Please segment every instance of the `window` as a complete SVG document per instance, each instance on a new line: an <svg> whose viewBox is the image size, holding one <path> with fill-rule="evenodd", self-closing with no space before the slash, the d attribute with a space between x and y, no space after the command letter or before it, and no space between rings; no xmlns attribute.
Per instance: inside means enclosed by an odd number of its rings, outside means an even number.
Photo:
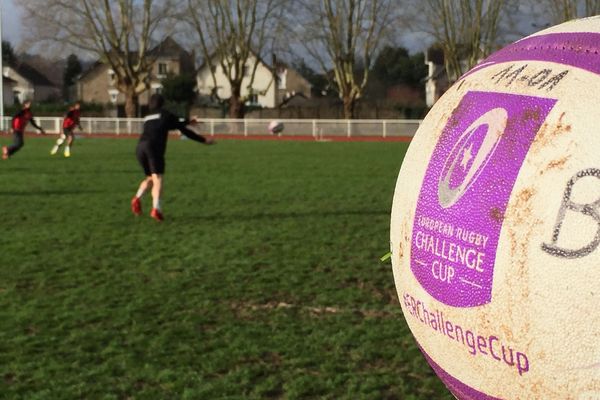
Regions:
<svg viewBox="0 0 600 400"><path fill-rule="evenodd" d="M251 105L254 105L258 104L258 95L256 94L252 94L248 96L248 100L247 103Z"/></svg>
<svg viewBox="0 0 600 400"><path fill-rule="evenodd" d="M163 90L163 88L161 84L159 83L152 83L151 86L151 93L160 94L162 94Z"/></svg>
<svg viewBox="0 0 600 400"><path fill-rule="evenodd" d="M110 100L113 104L117 102L118 98L118 90L112 89L111 88L108 92L110 99Z"/></svg>
<svg viewBox="0 0 600 400"><path fill-rule="evenodd" d="M211 65L211 71L212 73L216 73L217 69L217 66L215 65Z"/></svg>
<svg viewBox="0 0 600 400"><path fill-rule="evenodd" d="M249 67L245 65L244 64L243 71L243 75L244 77L248 77L249 75Z"/></svg>
<svg viewBox="0 0 600 400"><path fill-rule="evenodd" d="M109 80L109 84L112 85L114 84L116 79L116 75L114 71L115 70L109 69L107 72Z"/></svg>
<svg viewBox="0 0 600 400"><path fill-rule="evenodd" d="M159 63L158 66L158 74L161 75L167 75L168 71L168 67L166 63Z"/></svg>

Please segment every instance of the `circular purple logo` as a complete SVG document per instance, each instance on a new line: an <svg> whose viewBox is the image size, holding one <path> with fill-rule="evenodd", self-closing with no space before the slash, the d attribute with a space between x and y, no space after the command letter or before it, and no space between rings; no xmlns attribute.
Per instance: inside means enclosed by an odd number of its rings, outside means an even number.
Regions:
<svg viewBox="0 0 600 400"><path fill-rule="evenodd" d="M452 207L464 194L475 181L479 175L484 169L498 145L506 127L508 115L504 108L494 108L480 117L469 126L461 136L445 161L439 181L438 188L438 197L440 205L444 208Z"/></svg>

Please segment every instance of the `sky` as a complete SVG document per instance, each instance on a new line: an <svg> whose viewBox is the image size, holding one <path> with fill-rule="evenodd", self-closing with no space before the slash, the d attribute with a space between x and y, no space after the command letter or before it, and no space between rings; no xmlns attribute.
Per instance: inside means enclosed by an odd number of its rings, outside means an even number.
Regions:
<svg viewBox="0 0 600 400"><path fill-rule="evenodd" d="M22 30L27 28L21 24L19 16L21 12L19 7L14 4L19 0L0 0L0 4L2 15L2 39L11 42L12 46L18 49L22 35ZM413 35L409 34L407 38L401 44L407 47L412 51L421 51L422 43L422 38L418 37L418 34Z"/></svg>
<svg viewBox="0 0 600 400"><path fill-rule="evenodd" d="M21 12L20 7L14 5L20 0L0 0L0 4L2 15L2 39L11 42L14 48L19 50L19 45L21 41L23 31L28 28L22 24L20 16ZM431 39L425 37L423 33L413 32L409 32L402 35L402 40L397 44L406 47L411 52L423 51ZM531 26L528 26L527 29L531 30Z"/></svg>
<svg viewBox="0 0 600 400"><path fill-rule="evenodd" d="M15 0L0 0L0 4L2 15L2 39L10 41L15 47L20 42L21 34L21 27L18 15L20 13L20 9L15 6Z"/></svg>

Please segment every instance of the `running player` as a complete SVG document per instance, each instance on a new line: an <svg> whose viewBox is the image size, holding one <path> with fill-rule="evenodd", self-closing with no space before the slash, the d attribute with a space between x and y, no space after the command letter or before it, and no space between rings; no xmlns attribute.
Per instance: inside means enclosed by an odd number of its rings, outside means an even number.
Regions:
<svg viewBox="0 0 600 400"><path fill-rule="evenodd" d="M64 149L64 157L70 157L71 153L70 150L74 140L74 131L75 127L79 127L80 130L82 130L80 123L80 103L76 102L69 110L65 116L63 122L63 133L61 133L50 153L51 155L55 155L63 144L67 141Z"/></svg>
<svg viewBox="0 0 600 400"><path fill-rule="evenodd" d="M214 144L212 138L206 138L188 129L187 125L197 123L194 119L190 121L181 121L174 115L163 109L164 99L160 94L153 94L149 101L149 114L144 118L143 132L136 149L137 158L142 167L146 177L140 184L137 192L131 201L131 211L138 216L142 213L141 198L149 188L152 192L153 205L150 216L158 221L163 221L163 215L161 211L160 199L162 188L162 179L165 169L165 162L164 158L169 130L178 130L190 139L206 144Z"/></svg>
<svg viewBox="0 0 600 400"><path fill-rule="evenodd" d="M21 149L24 145L24 130L29 122L39 131L43 134L45 134L44 129L37 125L34 120L34 117L31 110L31 101L28 100L23 103L22 109L18 113L14 115L11 122L13 137L13 144L9 146L2 146L2 159L5 160Z"/></svg>

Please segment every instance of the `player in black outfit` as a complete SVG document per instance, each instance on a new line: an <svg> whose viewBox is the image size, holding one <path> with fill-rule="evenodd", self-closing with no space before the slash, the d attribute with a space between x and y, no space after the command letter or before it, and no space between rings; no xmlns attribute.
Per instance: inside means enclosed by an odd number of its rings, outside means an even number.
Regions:
<svg viewBox="0 0 600 400"><path fill-rule="evenodd" d="M131 203L132 212L137 215L142 214L141 197L150 187L152 191L153 205L150 216L158 221L162 221L163 217L160 206L160 198L162 186L162 178L165 168L165 162L164 158L169 130L178 130L192 140L206 144L214 144L212 138L206 138L188 129L187 125L196 123L195 119L182 121L174 115L162 108L164 100L160 94L153 94L149 101L150 114L144 118L143 133L138 143L136 151L137 158L143 169L146 177L140 184L139 188Z"/></svg>

